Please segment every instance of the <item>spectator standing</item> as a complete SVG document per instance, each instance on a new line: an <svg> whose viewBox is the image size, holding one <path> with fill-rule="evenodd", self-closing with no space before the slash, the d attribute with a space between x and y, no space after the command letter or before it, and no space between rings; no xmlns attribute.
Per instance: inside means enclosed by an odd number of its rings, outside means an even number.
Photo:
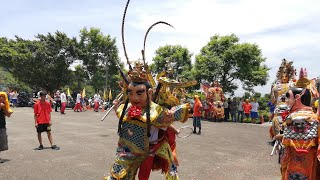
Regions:
<svg viewBox="0 0 320 180"><path fill-rule="evenodd" d="M60 95L61 101L61 105L60 112L61 114L65 114L65 111L67 100L66 94L62 91Z"/></svg>
<svg viewBox="0 0 320 180"><path fill-rule="evenodd" d="M241 98L238 105L238 109L237 120L238 122L242 123L244 118L243 103L243 98Z"/></svg>
<svg viewBox="0 0 320 180"><path fill-rule="evenodd" d="M57 90L54 96L55 104L55 112L58 112L58 108L60 108L61 111L61 97L60 92L61 91Z"/></svg>
<svg viewBox="0 0 320 180"><path fill-rule="evenodd" d="M249 101L250 100L246 99L242 106L243 108L244 114L246 118L246 122L250 121L249 120L252 107L252 106Z"/></svg>
<svg viewBox="0 0 320 180"><path fill-rule="evenodd" d="M233 100L231 100L230 104L230 108L231 120L234 122L236 122L237 106L237 102L236 98L233 98Z"/></svg>
<svg viewBox="0 0 320 180"><path fill-rule="evenodd" d="M230 98L229 97L227 101L224 101L223 105L224 109L224 113L225 117L224 116L224 121L228 121L229 119L229 102Z"/></svg>
<svg viewBox="0 0 320 180"><path fill-rule="evenodd" d="M42 150L44 147L42 141L41 133L43 132L47 132L48 139L50 143L51 147L51 149L59 150L59 146L58 148L55 144L54 146L53 143L51 131L51 124L52 126L51 115L52 109L50 103L46 101L46 93L42 91L40 93L40 101L37 102L34 106L34 115L35 125L37 132L39 144L40 144L38 148L35 149L38 150Z"/></svg>
<svg viewBox="0 0 320 180"><path fill-rule="evenodd" d="M254 124L256 123L258 118L259 118L258 111L259 107L259 103L257 102L255 98L253 98L253 102L251 104L252 107L251 112L251 123L255 123Z"/></svg>
<svg viewBox="0 0 320 180"><path fill-rule="evenodd" d="M16 90L14 90L11 96L12 102L12 106L15 107L17 106L17 102L18 94Z"/></svg>
<svg viewBox="0 0 320 180"><path fill-rule="evenodd" d="M76 98L76 104L74 110L75 111L79 112L79 109L81 113L82 111L81 96L80 92L78 92Z"/></svg>
<svg viewBox="0 0 320 180"><path fill-rule="evenodd" d="M196 127L200 128L199 129L198 133L200 136L201 132L201 113L202 107L203 107L201 103L200 98L198 95L195 95L194 98L194 104L193 119L193 123L194 129L193 133L196 133Z"/></svg>
<svg viewBox="0 0 320 180"><path fill-rule="evenodd" d="M272 101L269 101L267 105L268 105L269 109L269 121L267 122L272 122L272 120L274 116L275 104L272 103Z"/></svg>
<svg viewBox="0 0 320 180"><path fill-rule="evenodd" d="M94 96L94 111L97 112L98 112L100 103L101 102L101 98L99 93L97 91Z"/></svg>

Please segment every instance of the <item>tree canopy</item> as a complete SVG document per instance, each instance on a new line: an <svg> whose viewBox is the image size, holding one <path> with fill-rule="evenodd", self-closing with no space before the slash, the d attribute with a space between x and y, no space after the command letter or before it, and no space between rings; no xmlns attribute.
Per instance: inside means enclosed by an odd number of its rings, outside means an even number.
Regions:
<svg viewBox="0 0 320 180"><path fill-rule="evenodd" d="M174 66L176 74L179 75L179 78L186 79L192 79L192 76L190 76L191 68L192 68L191 59L192 53L190 53L188 49L179 45L165 45L167 46L160 47L156 50L155 55L154 59L153 57L153 62L150 67L153 73L158 73L164 70L164 69L168 62L174 63Z"/></svg>
<svg viewBox="0 0 320 180"><path fill-rule="evenodd" d="M103 35L100 29L94 28L90 28L90 30L83 28L80 32L80 40L78 46L78 58L83 61L83 66L87 73L90 78L89 84L94 87L95 90L113 87L117 87L117 81L119 80L118 71L116 65L118 64L121 66L123 66L118 55L118 50L116 46L116 39L111 37L110 35Z"/></svg>
<svg viewBox="0 0 320 180"><path fill-rule="evenodd" d="M232 94L238 87L241 82L243 89L252 91L254 86L265 85L268 79L268 72L269 68L262 63L266 60L263 56L262 58L261 50L256 44L244 43L239 43L239 39L236 35L232 34L227 36L222 36L216 35L210 38L208 44L204 46L196 57L194 68L195 78L199 81L204 80L209 82L218 81L223 87L224 92L230 93Z"/></svg>
<svg viewBox="0 0 320 180"><path fill-rule="evenodd" d="M46 35L38 34L35 40L25 40L17 36L16 36L15 40L6 40L4 39L0 45L0 64L14 76L18 80L27 84L35 89L42 88L52 92L53 90L69 83L71 72L72 71L68 69L71 63L73 63L75 56L75 39L71 39L64 33L58 31L54 34L49 33Z"/></svg>
<svg viewBox="0 0 320 180"><path fill-rule="evenodd" d="M22 82L34 89L45 89L50 92L68 86L80 91L84 86L89 87L94 91L96 90L111 89L114 93L118 88L117 82L120 78L116 65L120 65L123 69L123 63L121 63L118 54L118 49L116 45L116 39L108 35L104 35L99 28L84 28L80 30L79 37L68 37L64 32L56 31L55 33L41 34L36 35L34 40L28 40L17 36L13 39L8 39L4 37L0 37L0 66L4 68L18 82ZM150 66L152 72L156 74L163 71L168 62L171 62L179 79L183 81L187 81L196 79L199 83L203 80L210 82L218 80L223 87L224 92L233 93L241 83L244 90L252 91L254 86L265 85L268 79L268 72L269 68L263 64L266 59L262 57L261 50L256 44L244 43L239 43L239 39L236 35L232 34L227 36L214 35L195 57L195 62L193 65L191 61L192 54L187 48L180 45L168 45L160 47L156 50L153 62ZM71 71L71 67L76 60L81 63Z"/></svg>
<svg viewBox="0 0 320 180"><path fill-rule="evenodd" d="M118 51L116 44L116 40L109 35L103 35L100 29L94 28L89 29L84 28L80 31L79 40L75 37L70 38L65 33L57 31L53 34L49 33L45 35L41 34L36 35L34 40L26 40L17 36L13 39L8 39L4 37L0 38L0 65L16 79L20 82L23 82L34 89L45 89L50 92L66 86L71 86L77 89L73 90L81 90L86 85L91 85L94 90L103 90L107 83L109 88L115 87L119 77L116 65L124 66L119 62ZM82 62L72 72L71 67L75 60Z"/></svg>

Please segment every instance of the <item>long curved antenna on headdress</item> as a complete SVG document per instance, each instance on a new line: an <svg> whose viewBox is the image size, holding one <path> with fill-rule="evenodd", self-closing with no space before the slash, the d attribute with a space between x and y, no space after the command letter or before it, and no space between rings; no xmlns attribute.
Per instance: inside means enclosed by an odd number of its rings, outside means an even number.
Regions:
<svg viewBox="0 0 320 180"><path fill-rule="evenodd" d="M166 22L162 21L159 21L155 23L150 26L147 31L144 38L144 43L142 52L143 62L144 60L144 65L146 68L145 55L145 51L146 41L148 34L153 27L159 24L164 24L169 26L173 28L174 28L172 25Z"/></svg>
<svg viewBox="0 0 320 180"><path fill-rule="evenodd" d="M132 70L131 64L130 64L128 56L126 50L124 36L124 26L126 13L130 0L128 0L124 11L122 22L122 26L121 30L122 34L122 41L124 52L127 62L129 66L129 69Z"/></svg>

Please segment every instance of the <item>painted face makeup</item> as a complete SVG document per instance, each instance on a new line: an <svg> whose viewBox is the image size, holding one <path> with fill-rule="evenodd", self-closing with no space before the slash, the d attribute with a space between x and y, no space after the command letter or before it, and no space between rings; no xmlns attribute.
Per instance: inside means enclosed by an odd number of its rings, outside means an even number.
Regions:
<svg viewBox="0 0 320 180"><path fill-rule="evenodd" d="M128 94L129 100L132 105L137 106L144 108L147 104L147 90L145 85L143 84L135 86L134 86L131 84L129 84L127 92Z"/></svg>

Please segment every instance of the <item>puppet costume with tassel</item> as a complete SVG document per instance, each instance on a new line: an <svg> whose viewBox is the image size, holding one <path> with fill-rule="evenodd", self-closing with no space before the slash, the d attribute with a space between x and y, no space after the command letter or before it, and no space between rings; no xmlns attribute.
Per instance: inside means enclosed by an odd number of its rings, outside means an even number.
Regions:
<svg viewBox="0 0 320 180"><path fill-rule="evenodd" d="M301 69L300 77L296 84L296 87L290 90L291 94L287 93L294 102L288 116L286 117L283 135L282 143L285 147L284 154L281 159L281 166L282 180L290 180L299 179L312 180L316 180L320 179L320 173L319 175L320 168L319 164L320 156L320 150L319 141L320 143L319 132L320 128L319 123L319 114L314 113L311 106L309 105L311 100L312 94L311 90L308 87L311 81L306 78L306 73ZM297 102L302 102L302 96L305 103L305 99L308 99L307 105L302 103L297 105ZM296 95L292 92L296 90L299 96Z"/></svg>

